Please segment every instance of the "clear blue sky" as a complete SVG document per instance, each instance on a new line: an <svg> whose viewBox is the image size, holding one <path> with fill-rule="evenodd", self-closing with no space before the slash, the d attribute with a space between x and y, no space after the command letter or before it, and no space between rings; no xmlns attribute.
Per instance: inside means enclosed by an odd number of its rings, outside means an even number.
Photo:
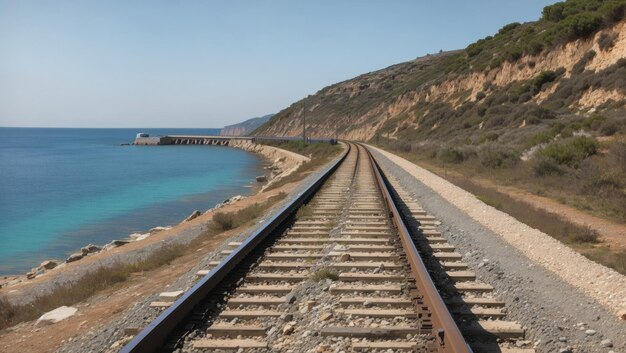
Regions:
<svg viewBox="0 0 626 353"><path fill-rule="evenodd" d="M89 127L218 127L280 110L293 102L330 84L443 49L457 49L495 32L506 23L536 20L549 0L334 1L56 1L0 0L0 126Z"/></svg>

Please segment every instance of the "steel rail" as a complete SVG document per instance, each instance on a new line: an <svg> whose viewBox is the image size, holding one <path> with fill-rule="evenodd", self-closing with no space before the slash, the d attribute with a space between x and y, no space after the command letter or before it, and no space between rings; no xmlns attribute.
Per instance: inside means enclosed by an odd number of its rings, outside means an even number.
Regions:
<svg viewBox="0 0 626 353"><path fill-rule="evenodd" d="M345 159L352 148L351 144L347 144L348 148L327 170L319 176L301 193L295 199L284 206L261 227L250 236L226 258L206 275L147 326L125 346L121 349L120 353L152 353L162 347L169 335L177 328L199 303L203 301L237 266L241 261L287 219L295 213L297 209L317 191Z"/></svg>
<svg viewBox="0 0 626 353"><path fill-rule="evenodd" d="M436 287L432 281L429 273L406 227L389 191L391 186L374 157L366 146L359 144L367 151L378 185L382 192L385 203L389 211L389 215L397 231L399 236L417 286L423 298L424 302L428 307L432 315L432 334L435 338L437 351L441 353L470 353L473 352L466 342L441 297Z"/></svg>

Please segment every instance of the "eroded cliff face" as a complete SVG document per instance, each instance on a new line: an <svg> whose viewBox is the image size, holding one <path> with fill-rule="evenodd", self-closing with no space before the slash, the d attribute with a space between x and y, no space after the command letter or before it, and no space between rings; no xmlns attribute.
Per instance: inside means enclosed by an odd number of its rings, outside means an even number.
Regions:
<svg viewBox="0 0 626 353"><path fill-rule="evenodd" d="M420 70L437 65L447 54L429 56L364 75L325 88L307 98L307 131L313 136L337 137L355 140L371 140L389 120L397 120L394 131L386 133L388 138L395 138L395 132L406 127L421 129L438 129L438 122L425 124L421 121L431 113L431 106L444 102L454 110L469 102L474 102L512 84L531 80L541 73L547 71L566 70L560 77L567 79L580 74L580 61L591 53L595 53L582 68L588 72L599 72L606 70L626 57L626 21L621 21L610 28L600 31L588 38L567 43L536 56L525 56L514 62L506 62L494 69L461 75L435 75L425 83L410 89L405 88L415 76L424 75ZM613 103L613 108L626 108L626 94L625 90L599 87L590 87L576 99L568 103L574 112L585 113L607 102ZM302 128L302 103L298 102L281 112L254 133L259 135L293 136L300 135ZM542 104L554 94L558 85L553 83L521 104ZM599 38L610 34L613 39L613 46L600 48Z"/></svg>

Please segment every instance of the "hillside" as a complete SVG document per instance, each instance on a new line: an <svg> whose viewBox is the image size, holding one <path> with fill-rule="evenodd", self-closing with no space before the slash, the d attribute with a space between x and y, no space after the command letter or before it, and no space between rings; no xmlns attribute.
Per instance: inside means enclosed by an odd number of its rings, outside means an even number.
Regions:
<svg viewBox="0 0 626 353"><path fill-rule="evenodd" d="M275 114L269 114L264 116L252 118L240 123L226 126L221 129L220 135L225 136L242 136L246 135L250 133L268 121Z"/></svg>
<svg viewBox="0 0 626 353"><path fill-rule="evenodd" d="M259 135L280 135L295 136L300 133L303 102L307 108L307 130L313 136L333 136L337 133L340 138L365 141L405 155L424 164L459 170L463 174L484 177L506 185L514 185L534 193L552 198L614 221L626 222L626 24L624 18L626 0L571 0L545 7L539 21L521 24L513 23L461 50L426 56L363 75L326 87L283 110L253 133Z"/></svg>

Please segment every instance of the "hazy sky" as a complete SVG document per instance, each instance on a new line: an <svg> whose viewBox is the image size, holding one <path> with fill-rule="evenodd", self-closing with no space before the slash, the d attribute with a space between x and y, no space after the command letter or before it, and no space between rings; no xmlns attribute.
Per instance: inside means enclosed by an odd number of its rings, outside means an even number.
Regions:
<svg viewBox="0 0 626 353"><path fill-rule="evenodd" d="M537 20L544 5L555 2L546 0L350 1L259 1L52 1L0 0L0 126L91 127L218 127L280 110L293 102L330 84L429 53L461 48L478 39L494 33L506 23Z"/></svg>

